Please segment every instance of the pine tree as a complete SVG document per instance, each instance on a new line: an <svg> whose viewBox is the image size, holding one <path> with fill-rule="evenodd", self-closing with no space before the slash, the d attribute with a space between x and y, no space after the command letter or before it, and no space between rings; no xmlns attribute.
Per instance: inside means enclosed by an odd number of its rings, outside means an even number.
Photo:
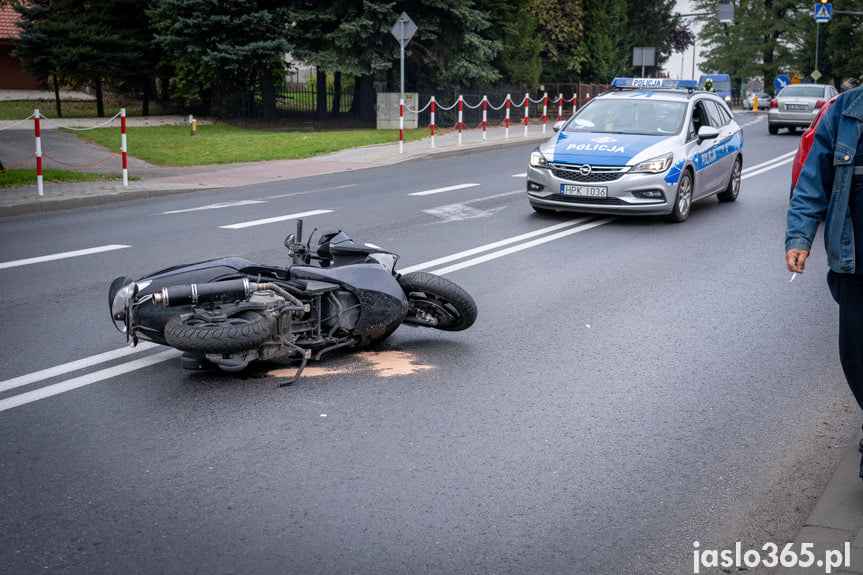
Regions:
<svg viewBox="0 0 863 575"><path fill-rule="evenodd" d="M154 0L151 13L156 31L156 40L169 55L176 69L173 84L177 94L188 99L201 95L206 102L215 87L225 91L260 85L262 90L265 119L273 118L275 111L274 76L284 70L283 55L291 50L286 38L292 22L286 3L275 0Z"/></svg>
<svg viewBox="0 0 863 575"><path fill-rule="evenodd" d="M25 4L12 5L21 18L18 25L20 31L17 45L11 54L20 60L25 71L45 88L53 88L55 96L55 105L57 117L62 117L61 101L59 92L60 86L66 82L67 74L61 70L60 57L67 39L52 24L52 0L33 0Z"/></svg>

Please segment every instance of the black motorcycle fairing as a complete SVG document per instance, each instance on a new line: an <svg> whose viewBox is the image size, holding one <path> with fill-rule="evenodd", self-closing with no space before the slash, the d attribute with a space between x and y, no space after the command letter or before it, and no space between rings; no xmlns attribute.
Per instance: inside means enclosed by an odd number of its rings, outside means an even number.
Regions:
<svg viewBox="0 0 863 575"><path fill-rule="evenodd" d="M311 279L340 284L357 295L360 305L360 316L354 328L356 332L363 333L400 323L408 311L408 302L403 290L393 275L376 263L363 263L344 267L322 268L311 266L295 266L290 269L291 279Z"/></svg>
<svg viewBox="0 0 863 575"><path fill-rule="evenodd" d="M259 265L243 257L231 256L228 257L202 261L196 263L173 266L147 275L137 281L142 281L147 279L154 280L167 276L174 278L182 278L200 271L200 275L194 277L187 281L179 281L171 285L179 285L185 283L205 283L230 272L238 272L244 268ZM217 268L223 268L223 272L218 272Z"/></svg>

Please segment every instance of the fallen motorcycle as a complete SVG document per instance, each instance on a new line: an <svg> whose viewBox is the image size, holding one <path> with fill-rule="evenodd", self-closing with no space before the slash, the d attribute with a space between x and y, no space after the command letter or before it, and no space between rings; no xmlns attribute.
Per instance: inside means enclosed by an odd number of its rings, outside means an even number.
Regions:
<svg viewBox="0 0 863 575"><path fill-rule="evenodd" d="M322 234L313 251L311 243L315 230L303 244L303 221L298 219L296 232L284 240L292 261L290 267L265 266L240 257L228 257L169 268L136 280L124 276L115 279L108 290L111 319L133 347L142 339L183 350L182 363L186 369L203 369L211 365L226 371L240 371L256 360L300 360L296 373L279 385L287 385L298 380L309 359L319 360L325 353L342 348L359 348L382 342L402 324L454 331L470 328L477 316L476 302L465 290L449 280L426 272L396 273L395 266L399 256L372 244L358 244L340 230Z"/></svg>

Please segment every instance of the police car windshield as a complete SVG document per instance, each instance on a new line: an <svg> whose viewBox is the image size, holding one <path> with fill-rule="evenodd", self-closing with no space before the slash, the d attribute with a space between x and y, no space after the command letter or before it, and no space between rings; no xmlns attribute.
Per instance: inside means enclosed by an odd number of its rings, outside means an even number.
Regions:
<svg viewBox="0 0 863 575"><path fill-rule="evenodd" d="M565 132L621 133L661 136L667 136L679 132L682 126L687 106L686 102L626 98L624 99L596 99L581 109L565 128Z"/></svg>

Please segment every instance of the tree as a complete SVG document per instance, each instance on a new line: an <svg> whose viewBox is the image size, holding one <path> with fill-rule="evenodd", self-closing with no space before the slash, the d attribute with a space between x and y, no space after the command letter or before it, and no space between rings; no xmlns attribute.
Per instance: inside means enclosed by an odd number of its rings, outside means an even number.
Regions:
<svg viewBox="0 0 863 575"><path fill-rule="evenodd" d="M147 85L147 79L151 80L157 57L152 47L152 35L144 13L145 5L137 0L91 0L85 3L73 0L33 0L13 4L21 17L19 42L13 54L21 60L26 70L44 86L53 85L58 116L62 115L59 96L60 85L84 86L91 85L96 88L97 114L104 117L103 85L107 82L117 87L136 92Z"/></svg>
<svg viewBox="0 0 863 575"><path fill-rule="evenodd" d="M306 1L294 0L291 4L291 25L288 31L288 38L293 48L293 55L318 69L316 85L317 93L317 110L319 117L326 111L326 71L332 71L340 78L342 74L355 77L352 111L365 118L374 118L374 103L368 99L375 74L390 70L393 64L395 40L388 32L397 17L390 4L368 1L360 3L347 0L319 1Z"/></svg>
<svg viewBox="0 0 863 575"><path fill-rule="evenodd" d="M536 20L536 24L534 40L539 44L543 61L542 77L544 81L557 82L572 81L572 77L580 73L582 63L588 59L588 52L582 41L584 37L584 9L582 0L532 0L528 8L528 14Z"/></svg>
<svg viewBox="0 0 863 575"><path fill-rule="evenodd" d="M25 4L15 3L13 7L20 17L18 25L20 31L17 45L11 54L20 60L25 71L45 88L53 88L55 96L55 106L57 117L63 117L59 90L64 74L60 69L60 59L66 39L52 25L51 0L33 0Z"/></svg>
<svg viewBox="0 0 863 575"><path fill-rule="evenodd" d="M543 61L542 77L544 81L571 82L575 80L586 82L608 82L616 75L632 75L632 47L654 47L656 51L656 67L661 66L675 50L681 50L693 43L694 37L673 11L674 0L531 0L529 14L536 19L535 37L541 42Z"/></svg>
<svg viewBox="0 0 863 575"><path fill-rule="evenodd" d="M405 51L406 88L413 89L482 85L499 80L500 75L492 63L502 47L500 42L489 38L489 21L487 13L475 7L473 0L408 0L397 5L387 0L366 0L360 3L353 0L291 0L292 25L289 31L294 55L322 71L346 74L354 77L355 95L353 104L365 117L374 114L374 104L360 97L369 93L376 78L386 80L388 85L393 86L400 56L399 44L389 31L403 10L419 27Z"/></svg>
<svg viewBox="0 0 863 575"><path fill-rule="evenodd" d="M585 7L585 32L582 44L587 57L581 69L581 77L592 83L607 83L616 75L628 75L630 68L632 48L628 43L619 40L625 38L629 19L626 0L611 0L605 1L587 0Z"/></svg>
<svg viewBox="0 0 863 575"><path fill-rule="evenodd" d="M187 99L199 96L208 104L214 88L229 90L259 85L262 91L265 120L275 116L274 77L285 69L283 55L291 50L286 35L292 20L289 9L279 0L234 0L218 2L214 0L155 0L150 12L156 32L156 40L170 57L175 66L176 74L172 80L176 94Z"/></svg>
<svg viewBox="0 0 863 575"><path fill-rule="evenodd" d="M540 57L541 43L536 37L535 32L537 24L536 17L528 12L533 0L514 0L510 2L501 2L497 0L477 0L477 9L488 13L489 25L484 34L487 38L500 44L501 48L492 63L493 67L497 70L503 83L532 89L538 86L542 69L542 61Z"/></svg>
<svg viewBox="0 0 863 575"><path fill-rule="evenodd" d="M682 22L680 17L675 11L675 0L630 0L627 4L627 20L633 25L627 26L629 47L655 47L655 69L660 69L674 51L682 51L694 43L694 36Z"/></svg>
<svg viewBox="0 0 863 575"><path fill-rule="evenodd" d="M700 66L706 72L728 73L734 78L762 77L766 86L772 86L774 78L780 74L792 72L793 55L801 49L796 34L797 29L806 25L805 17L812 19L812 4L789 0L740 0L735 6L734 23L730 25L720 23L715 16L718 0L696 0L695 7L698 12L706 12L711 15L699 17L703 24L700 36L706 48L700 53L704 58Z"/></svg>

